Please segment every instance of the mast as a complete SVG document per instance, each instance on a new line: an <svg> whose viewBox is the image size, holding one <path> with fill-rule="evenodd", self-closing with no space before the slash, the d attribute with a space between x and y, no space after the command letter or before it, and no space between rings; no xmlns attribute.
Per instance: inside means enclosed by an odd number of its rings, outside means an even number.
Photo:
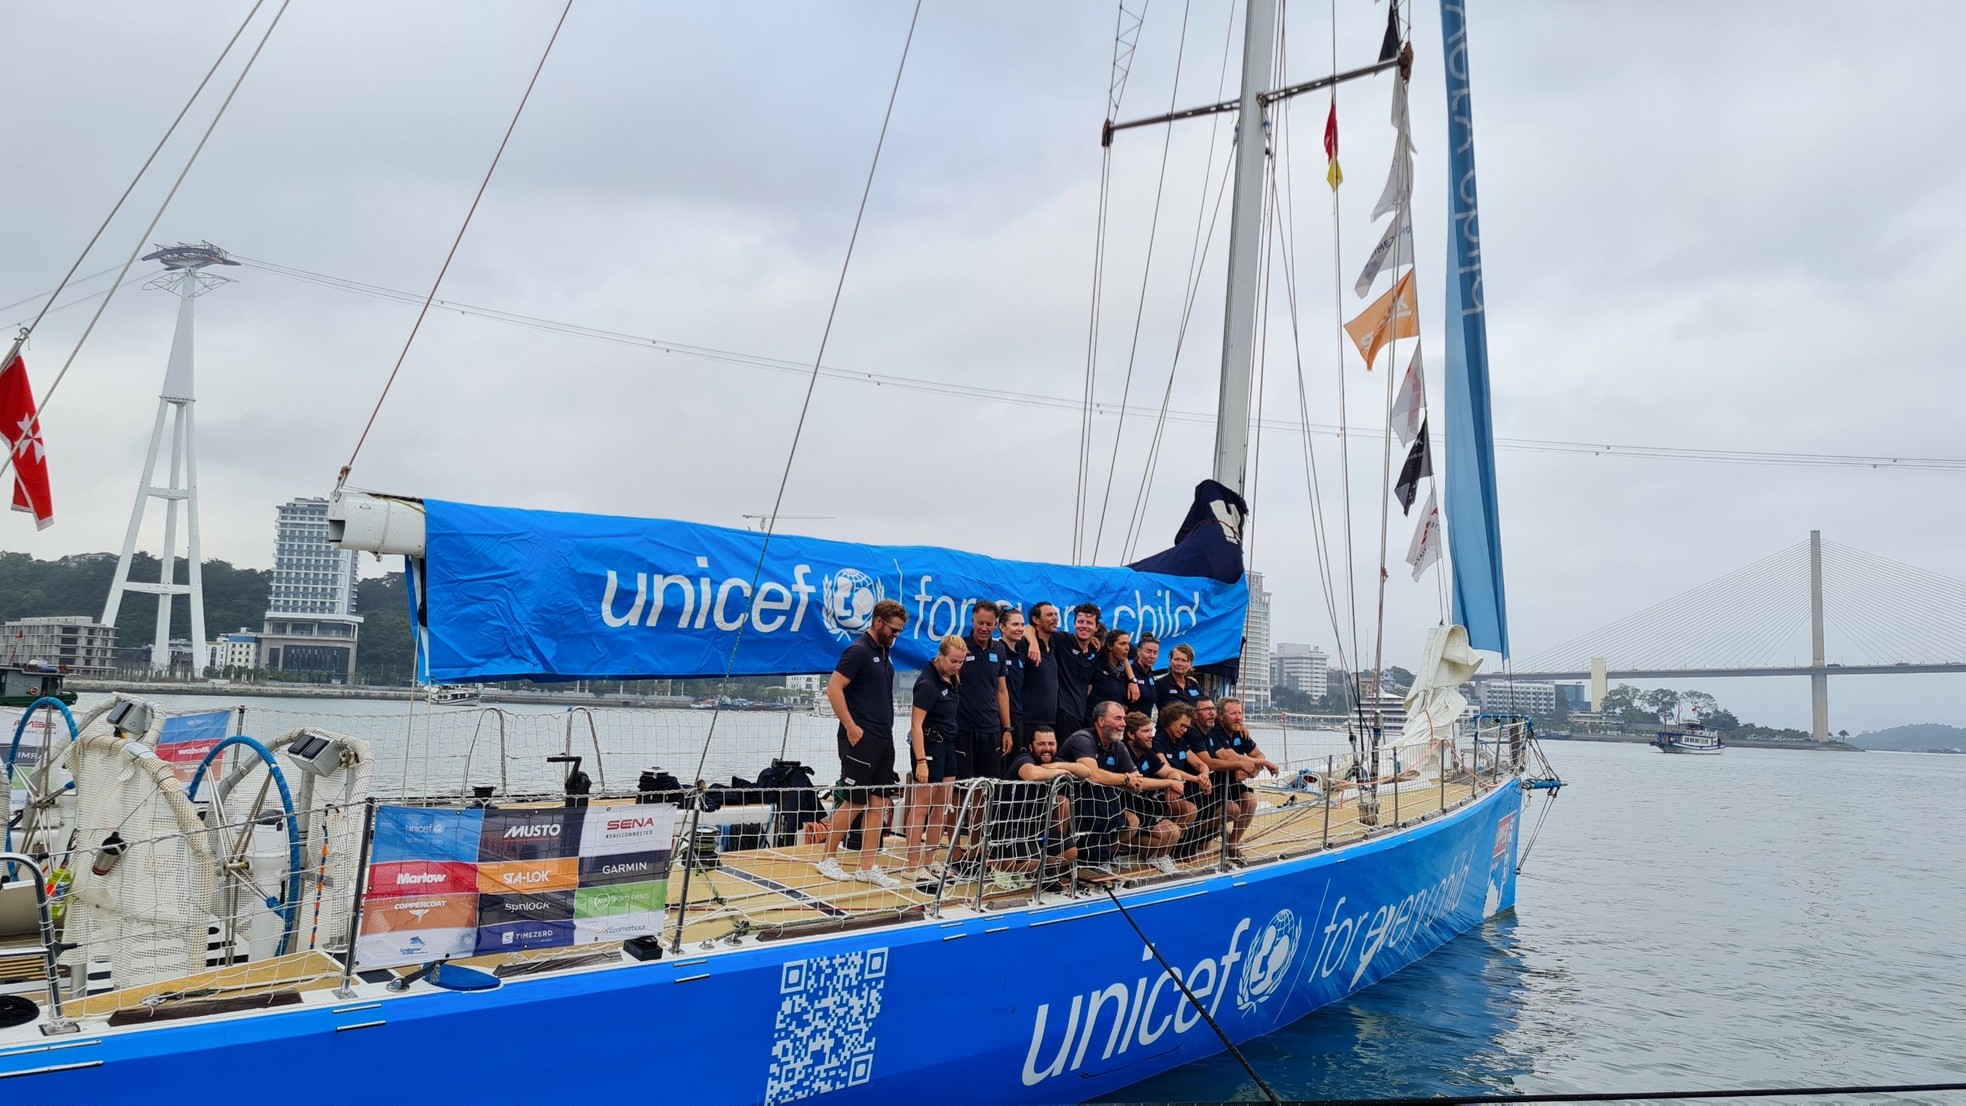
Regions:
<svg viewBox="0 0 1966 1106"><path fill-rule="evenodd" d="M1244 54L1237 127L1223 348L1213 470L1214 479L1240 494L1244 493L1249 436L1267 151L1266 98L1270 93L1276 40L1277 0L1249 0L1246 13Z"/></svg>

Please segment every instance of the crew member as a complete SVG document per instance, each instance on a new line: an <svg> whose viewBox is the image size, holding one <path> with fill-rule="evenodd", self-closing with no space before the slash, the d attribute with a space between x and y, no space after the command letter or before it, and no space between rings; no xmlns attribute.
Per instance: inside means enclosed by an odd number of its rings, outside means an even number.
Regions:
<svg viewBox="0 0 1966 1106"><path fill-rule="evenodd" d="M1160 646L1158 640L1151 631L1144 631L1133 645L1132 676L1138 690L1128 708L1153 715L1158 712L1158 697L1156 683L1159 673L1156 668Z"/></svg>
<svg viewBox="0 0 1966 1106"><path fill-rule="evenodd" d="M1007 769L1007 780L997 789L990 834L992 866L1011 872L1029 872L1039 867L1040 861L1072 864L1077 858L1070 829L1071 803L1065 792L1054 792L1053 781L1061 778L1086 776L1089 771L1078 763L1058 760L1058 741L1051 726L1036 727L1028 747L1015 753ZM1046 798L1055 794L1056 798L1045 811Z"/></svg>
<svg viewBox="0 0 1966 1106"><path fill-rule="evenodd" d="M898 875L904 881L915 882L940 876L926 867L943 841L944 815L950 806L953 781L957 778L956 731L958 685L968 650L963 638L951 634L941 640L937 655L921 670L914 684L910 731L912 766L905 824L907 847L905 867Z"/></svg>
<svg viewBox="0 0 1966 1106"><path fill-rule="evenodd" d="M1022 612L1006 603L999 606L1000 644L1004 652L1004 678L1008 694L1014 752L1028 743L1024 720L1023 687L1025 674L1029 666L1027 626Z"/></svg>
<svg viewBox="0 0 1966 1106"><path fill-rule="evenodd" d="M823 859L815 865L821 875L833 880L855 879L889 891L901 886L876 863L883 827L898 782L892 733L894 673L890 651L908 619L900 602L881 599L873 608L871 625L842 654L827 684L827 697L840 724L836 736L841 765L836 808L828 823ZM835 854L857 815L860 833L859 864L850 877L841 867Z"/></svg>
<svg viewBox="0 0 1966 1106"><path fill-rule="evenodd" d="M1124 796L1150 790L1166 790L1172 781L1147 779L1140 774L1124 742L1125 712L1118 702L1105 701L1093 706L1093 727L1075 732L1061 748L1060 759L1074 761L1087 770L1085 779L1094 785L1075 807L1076 836L1082 844L1082 855L1097 868L1110 859L1115 845L1132 845L1149 857L1163 854L1178 838L1180 831L1158 819L1147 825L1137 812L1126 808Z"/></svg>
<svg viewBox="0 0 1966 1106"><path fill-rule="evenodd" d="M1036 728L1043 726L1056 729L1058 697L1057 666L1054 655L1059 619L1057 606L1049 602L1040 601L1030 605L1030 622L1026 634L1024 659L1026 664L1023 682L1023 731L1017 737L1027 747Z"/></svg>
<svg viewBox="0 0 1966 1106"><path fill-rule="evenodd" d="M1003 763L1012 746L1011 712L1004 668L1006 649L994 639L998 616L994 602L977 599L972 605L970 633L959 686L957 717L957 768L960 778L1000 778Z"/></svg>
<svg viewBox="0 0 1966 1106"><path fill-rule="evenodd" d="M1183 797L1184 785L1179 773L1154 747L1154 722L1151 716L1138 711L1125 715L1126 745L1147 787L1129 796L1128 807L1139 816L1141 829L1147 838L1142 851L1147 863L1164 874L1175 875L1176 869L1167 854L1193 819L1195 806Z"/></svg>
<svg viewBox="0 0 1966 1106"><path fill-rule="evenodd" d="M1177 643L1170 651L1168 673L1155 681L1157 710L1175 702L1185 703L1192 708L1203 695L1199 682L1192 674L1194 655L1192 648L1185 643Z"/></svg>
<svg viewBox="0 0 1966 1106"><path fill-rule="evenodd" d="M1057 665L1058 698L1056 728L1061 732L1076 732L1087 727L1091 720L1088 710L1090 682L1100 654L1099 626L1100 610L1095 604L1083 603L1073 609L1074 634L1062 644L1054 638L1054 660Z"/></svg>
<svg viewBox="0 0 1966 1106"><path fill-rule="evenodd" d="M1114 629L1103 634L1100 651L1089 680L1089 696L1094 701L1116 701L1131 711L1139 696L1139 690L1135 681L1131 657L1131 636L1126 631Z"/></svg>
<svg viewBox="0 0 1966 1106"><path fill-rule="evenodd" d="M1218 747L1212 754L1217 763L1227 763L1236 778L1225 799L1232 807L1229 846L1229 855L1233 860L1241 857L1241 840L1256 811L1257 799L1245 781L1266 770L1273 776L1281 775L1279 766L1262 754L1245 723L1243 705L1239 699L1225 698L1220 705L1221 717L1217 732Z"/></svg>

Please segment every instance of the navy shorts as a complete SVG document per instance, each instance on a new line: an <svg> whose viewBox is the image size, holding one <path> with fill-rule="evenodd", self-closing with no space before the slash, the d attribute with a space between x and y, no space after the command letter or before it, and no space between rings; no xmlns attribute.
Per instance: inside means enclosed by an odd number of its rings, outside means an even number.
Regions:
<svg viewBox="0 0 1966 1106"><path fill-rule="evenodd" d="M988 732L971 732L959 734L956 742L957 756L957 770L954 774L964 779L977 778L997 779L1002 776L1003 760L1002 749L1003 735L1001 729Z"/></svg>
<svg viewBox="0 0 1966 1106"><path fill-rule="evenodd" d="M958 763L957 744L954 735L926 730L923 735L923 746L929 767L928 781L932 783L955 779L958 774ZM911 773L910 780L915 780Z"/></svg>

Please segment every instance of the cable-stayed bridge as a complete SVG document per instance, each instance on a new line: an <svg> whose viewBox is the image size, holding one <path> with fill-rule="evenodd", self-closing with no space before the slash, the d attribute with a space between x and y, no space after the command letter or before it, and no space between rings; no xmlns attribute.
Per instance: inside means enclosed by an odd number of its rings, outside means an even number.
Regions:
<svg viewBox="0 0 1966 1106"><path fill-rule="evenodd" d="M1807 676L1811 681L1813 733L1817 741L1829 740L1827 679L1833 675L1940 673L1966 672L1966 583L1833 542L1812 531L1809 539L1559 646L1519 658L1511 670L1476 678L1524 681L1591 679L1600 665L1605 679L1668 681L1689 678Z"/></svg>

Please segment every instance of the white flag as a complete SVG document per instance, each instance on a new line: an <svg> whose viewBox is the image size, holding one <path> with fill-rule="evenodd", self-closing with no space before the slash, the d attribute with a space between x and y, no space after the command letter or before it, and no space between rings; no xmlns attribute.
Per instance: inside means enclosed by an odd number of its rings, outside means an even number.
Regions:
<svg viewBox="0 0 1966 1106"><path fill-rule="evenodd" d="M1387 213L1404 208L1410 198L1413 178L1412 157L1415 148L1411 139L1408 115L1406 81L1395 81L1391 120L1396 130L1395 155L1386 185L1372 215L1375 220Z"/></svg>
<svg viewBox="0 0 1966 1106"><path fill-rule="evenodd" d="M1418 434L1423 422L1426 407L1424 377L1420 348L1416 346L1391 410L1390 427L1398 437L1402 446L1410 445Z"/></svg>
<svg viewBox="0 0 1966 1106"><path fill-rule="evenodd" d="M1412 578L1417 582L1425 570L1439 560L1441 552L1441 531L1435 493L1431 489L1407 554L1407 561L1413 568Z"/></svg>
<svg viewBox="0 0 1966 1106"><path fill-rule="evenodd" d="M1382 238L1372 251L1355 285L1356 294L1362 298L1367 295L1372 284L1381 271L1397 272L1398 266L1414 264L1410 221L1402 218L1389 226Z"/></svg>

